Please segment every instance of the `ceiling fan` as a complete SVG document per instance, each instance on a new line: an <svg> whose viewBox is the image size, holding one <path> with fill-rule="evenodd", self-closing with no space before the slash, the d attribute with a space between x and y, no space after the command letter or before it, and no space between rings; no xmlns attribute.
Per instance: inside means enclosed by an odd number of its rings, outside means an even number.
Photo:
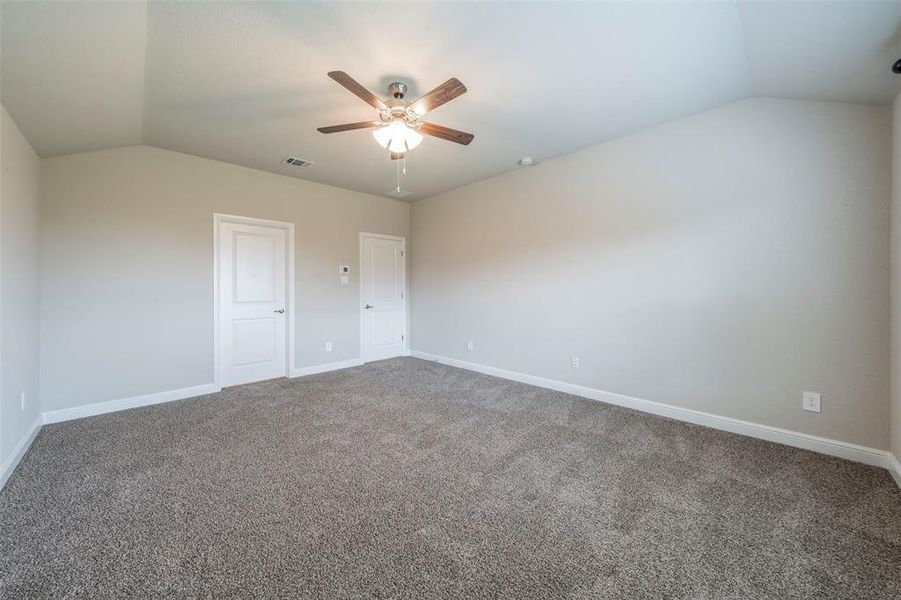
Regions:
<svg viewBox="0 0 901 600"><path fill-rule="evenodd" d="M392 159L402 158L406 152L414 149L423 139L422 133L467 146L474 139L474 135L421 120L425 114L463 94L468 90L457 78L451 78L413 102L403 100L408 87L404 83L396 82L390 84L388 90L391 97L384 102L343 71L333 71L328 73L329 77L363 100L378 111L378 118L374 120L317 128L320 133L328 134L359 129L376 129L372 135L382 147L389 150Z"/></svg>

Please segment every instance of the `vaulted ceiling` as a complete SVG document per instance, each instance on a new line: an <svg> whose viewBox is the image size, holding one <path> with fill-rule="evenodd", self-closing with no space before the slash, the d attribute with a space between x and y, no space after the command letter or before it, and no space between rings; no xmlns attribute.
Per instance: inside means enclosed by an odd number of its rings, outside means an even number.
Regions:
<svg viewBox="0 0 901 600"><path fill-rule="evenodd" d="M395 165L365 130L324 136L315 130L319 126L372 119L375 111L325 76L329 70L342 69L383 98L391 80L407 82L412 98L455 75L470 91L428 116L434 122L476 134L468 148L430 137L409 155L403 186L416 199L512 170L523 155L545 159L747 97L764 96L846 102L889 103L901 81L889 68L900 55L901 2L794 2L414 3L338 3L80 2L2 2L0 99L39 154L46 157L141 143L375 194L394 189ZM289 153L316 163L302 170L280 163Z"/></svg>

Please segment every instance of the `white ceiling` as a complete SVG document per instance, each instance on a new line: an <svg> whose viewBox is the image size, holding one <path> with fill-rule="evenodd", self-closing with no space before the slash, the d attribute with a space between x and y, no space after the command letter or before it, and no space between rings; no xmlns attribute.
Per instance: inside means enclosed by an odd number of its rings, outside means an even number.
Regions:
<svg viewBox="0 0 901 600"><path fill-rule="evenodd" d="M901 77L891 75L890 65L900 55L901 2L677 2L531 3L317 3L35 2L2 4L0 99L38 152L43 157L142 143L376 194L394 189L395 165L365 130L322 136L315 127L371 119L375 111L325 76L328 70L343 69L380 96L396 78L410 84L412 97L455 75L469 88L468 93L428 115L429 120L476 134L468 148L430 137L408 157L408 173L402 184L416 199L517 168L518 158L529 155L542 160L752 95L887 104L898 90ZM290 153L317 163L303 171L279 164Z"/></svg>
<svg viewBox="0 0 901 600"><path fill-rule="evenodd" d="M38 153L45 157L142 143L146 25L147 7L142 3L13 3L2 2L0 10L0 100Z"/></svg>

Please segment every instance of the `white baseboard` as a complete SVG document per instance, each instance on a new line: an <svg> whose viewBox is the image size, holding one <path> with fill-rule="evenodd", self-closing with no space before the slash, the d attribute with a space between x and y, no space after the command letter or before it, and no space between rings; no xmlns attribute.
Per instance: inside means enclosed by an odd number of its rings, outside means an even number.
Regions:
<svg viewBox="0 0 901 600"><path fill-rule="evenodd" d="M117 411L185 399L221 391L221 387L214 383L172 390L110 401L97 403L43 413L43 423L48 424L104 414ZM291 378L363 365L363 360L358 358L343 361L293 369L290 374Z"/></svg>
<svg viewBox="0 0 901 600"><path fill-rule="evenodd" d="M886 451L774 427L604 391L583 386L418 351L410 351L410 356L575 395L640 411L817 452L888 469L897 483L901 487L901 467L896 457ZM0 490L40 430L41 424L49 424L122 410L194 397L218 392L221 388L213 383L48 412L44 412L19 443L9 458L0 465ZM365 364L360 357L331 363L293 369L290 374L292 378L348 368Z"/></svg>
<svg viewBox="0 0 901 600"><path fill-rule="evenodd" d="M890 473L899 487L901 487L901 464L896 456L890 453L888 455L888 465L887 467Z"/></svg>
<svg viewBox="0 0 901 600"><path fill-rule="evenodd" d="M43 423L48 424L104 414L112 412L184 399L218 392L222 389L216 384L212 383L144 395L104 402L45 412L43 414Z"/></svg>
<svg viewBox="0 0 901 600"><path fill-rule="evenodd" d="M41 416L39 414L29 429L16 445L10 455L0 466L0 490L2 490L11 475L20 461L31 445L41 428L42 424Z"/></svg>
<svg viewBox="0 0 901 600"><path fill-rule="evenodd" d="M305 367L295 368L291 370L290 378L295 378L320 373L364 365L364 361L360 358L355 358L346 360Z"/></svg>
<svg viewBox="0 0 901 600"><path fill-rule="evenodd" d="M886 451L751 422L604 391L583 386L431 354L412 350L411 356L490 375L554 390L695 424L804 449L884 468L890 468L890 454Z"/></svg>

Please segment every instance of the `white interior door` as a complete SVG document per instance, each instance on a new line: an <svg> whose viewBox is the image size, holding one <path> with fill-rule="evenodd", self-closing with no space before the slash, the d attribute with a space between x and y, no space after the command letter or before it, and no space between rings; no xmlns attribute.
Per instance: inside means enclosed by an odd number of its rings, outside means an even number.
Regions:
<svg viewBox="0 0 901 600"><path fill-rule="evenodd" d="M404 353L406 320L404 292L405 284L404 257L404 240L367 234L362 234L361 238L362 270L362 304L361 311L362 333L362 345L361 354L364 362L399 356Z"/></svg>
<svg viewBox="0 0 901 600"><path fill-rule="evenodd" d="M283 228L226 222L221 222L218 236L220 377L223 386L227 386L287 376L286 349L287 297L286 293L287 275L286 255L287 235Z"/></svg>

